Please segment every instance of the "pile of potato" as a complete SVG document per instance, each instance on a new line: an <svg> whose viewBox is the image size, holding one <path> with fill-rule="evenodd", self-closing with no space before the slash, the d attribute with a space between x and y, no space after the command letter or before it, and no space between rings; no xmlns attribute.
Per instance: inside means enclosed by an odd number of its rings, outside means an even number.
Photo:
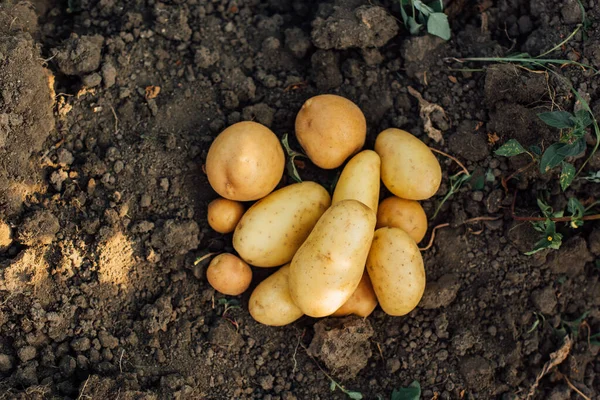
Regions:
<svg viewBox="0 0 600 400"><path fill-rule="evenodd" d="M239 295L249 288L252 278L251 266L279 269L255 287L249 301L249 312L255 320L266 325L279 326L291 323L304 315L315 317L358 315L366 318L379 304L386 314L397 316L406 315L417 306L424 292L426 279L423 261L417 243L423 239L427 229L427 218L418 200L428 199L438 191L442 175L438 160L424 143L406 131L390 128L377 135L374 150L362 150L366 137L366 120L359 107L346 98L334 95L320 95L307 100L297 115L295 126L296 137L311 161L322 169L335 169L345 164L332 196L318 183L308 181L292 184L274 191L281 180L285 165L284 151L276 135L266 127L254 122L239 122L225 129L210 146L206 161L206 173L211 186L222 197L210 202L208 209L208 222L213 229L223 234L233 232L233 247L238 255L220 254L212 260L206 272L208 282L218 291L227 295ZM380 202L380 181L393 195ZM246 212L243 202L255 201Z"/></svg>

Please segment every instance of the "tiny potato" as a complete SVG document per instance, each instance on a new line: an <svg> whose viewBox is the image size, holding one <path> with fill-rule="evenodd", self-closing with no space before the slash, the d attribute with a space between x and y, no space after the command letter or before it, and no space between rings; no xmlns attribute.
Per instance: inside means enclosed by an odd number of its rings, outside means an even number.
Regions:
<svg viewBox="0 0 600 400"><path fill-rule="evenodd" d="M393 316L399 316L406 315L418 305L424 293L426 278L422 256L414 240L405 232L398 228L385 227L378 229L375 233L366 264L373 287L379 303L384 312Z"/></svg>
<svg viewBox="0 0 600 400"><path fill-rule="evenodd" d="M209 283L216 291L226 295L236 296L241 294L247 290L252 280L252 270L245 262L233 254L227 253L223 253L212 259L206 271L206 276Z"/></svg>
<svg viewBox="0 0 600 400"><path fill-rule="evenodd" d="M331 199L326 189L314 182L306 181L299 183L293 184L277 190L254 204L243 216L236 228L233 237L233 247L246 262L257 267L275 267L288 263L305 240L321 216L330 205Z"/></svg>
<svg viewBox="0 0 600 400"><path fill-rule="evenodd" d="M276 135L268 128L258 123L249 121L244 121L232 125L221 132L210 146L206 160L206 172L210 185L221 196L230 200L243 201L251 201L259 199L272 192L282 178L285 162L283 149Z"/></svg>
<svg viewBox="0 0 600 400"><path fill-rule="evenodd" d="M297 115L295 123L295 130L297 138L310 160L319 167L325 169L333 169L341 166L347 158L361 149L366 141L366 120L360 108L350 100L340 96L327 94L312 97L306 101Z"/></svg>
<svg viewBox="0 0 600 400"><path fill-rule="evenodd" d="M377 299L368 274L365 269L365 271L358 286L350 298L336 311L331 315L335 317L340 317L353 314L365 318L371 314L378 304Z"/></svg>
<svg viewBox="0 0 600 400"><path fill-rule="evenodd" d="M408 132L394 128L383 130L377 137L375 144L375 150L381 158L381 178L388 190L398 197L411 200L424 200L433 196L439 188L442 177L441 167L437 159L429 148L420 140Z"/></svg>
<svg viewBox="0 0 600 400"><path fill-rule="evenodd" d="M402 199L392 195L381 202L377 214L377 224L376 229L383 227L395 227L403 230L410 235L413 240L418 243L422 240L426 233L428 224L426 214L421 205L418 201Z"/></svg>
<svg viewBox="0 0 600 400"><path fill-rule="evenodd" d="M344 168L337 183L332 199L332 204L347 199L354 199L359 201L366 205L375 212L377 212L380 190L380 178L381 160L377 153L371 150L364 150L351 158Z"/></svg>
<svg viewBox="0 0 600 400"><path fill-rule="evenodd" d="M376 219L375 213L367 206L356 200L343 200L330 207L321 217L306 240L293 257L290 268L289 282L291 296L294 302L305 314L316 318L330 315L340 308L352 295L360 282L373 236Z"/></svg>
<svg viewBox="0 0 600 400"><path fill-rule="evenodd" d="M208 206L207 218L209 224L212 229L219 233L226 234L234 231L234 230L244 213L244 206L239 202L223 198L219 198L210 202Z"/></svg>
<svg viewBox="0 0 600 400"><path fill-rule="evenodd" d="M303 314L301 310L294 304L290 296L288 280L290 265L286 264L259 284L252 293L249 300L249 311L252 317L258 322L266 325L275 326L281 326L289 324L300 318Z"/></svg>

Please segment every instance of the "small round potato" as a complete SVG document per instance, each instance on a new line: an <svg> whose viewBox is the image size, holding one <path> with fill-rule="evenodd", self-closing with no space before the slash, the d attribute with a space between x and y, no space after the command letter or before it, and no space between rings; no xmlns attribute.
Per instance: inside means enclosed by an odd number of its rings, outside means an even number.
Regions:
<svg viewBox="0 0 600 400"><path fill-rule="evenodd" d="M209 202L207 217L210 227L217 232L225 234L233 232L244 213L244 206L239 202L223 198L219 198Z"/></svg>
<svg viewBox="0 0 600 400"><path fill-rule="evenodd" d="M374 148L381 158L381 179L388 190L398 197L411 200L424 200L430 198L438 191L442 177L441 167L437 159L429 148L420 140L408 132L394 128L383 130L377 137Z"/></svg>
<svg viewBox="0 0 600 400"><path fill-rule="evenodd" d="M350 298L346 302L346 303L331 315L335 317L340 317L353 314L365 318L371 314L377 306L378 302L369 277L368 273L365 271L358 286Z"/></svg>
<svg viewBox="0 0 600 400"><path fill-rule="evenodd" d="M296 135L299 142L312 162L319 167L325 169L333 169L341 166L346 159L360 150L364 145L366 138L366 120L360 108L350 100L337 95L325 94L310 98L304 104L296 117L295 128Z"/></svg>
<svg viewBox="0 0 600 400"><path fill-rule="evenodd" d="M223 294L227 295L236 296L241 294L247 290L252 280L252 270L245 262L233 254L228 253L224 253L217 256L211 260L206 272L206 276L209 283L214 289Z"/></svg>
<svg viewBox="0 0 600 400"><path fill-rule="evenodd" d="M381 160L377 153L371 150L363 150L352 158L345 166L338 180L332 199L332 204L347 199L354 199L359 201L366 205L377 213L380 191L380 180Z"/></svg>
<svg viewBox="0 0 600 400"><path fill-rule="evenodd" d="M421 205L417 201L402 199L392 195L381 202L377 214L377 224L376 229L383 227L395 227L403 230L410 235L413 240L418 243L422 240L426 233L428 224L426 215Z"/></svg>
<svg viewBox="0 0 600 400"><path fill-rule="evenodd" d="M213 189L221 196L230 200L243 201L251 201L259 199L272 192L282 178L285 164L285 156L281 145L276 135L268 128L258 123L249 121L243 121L230 126L220 133L209 148L206 160L206 171L209 182Z"/></svg>

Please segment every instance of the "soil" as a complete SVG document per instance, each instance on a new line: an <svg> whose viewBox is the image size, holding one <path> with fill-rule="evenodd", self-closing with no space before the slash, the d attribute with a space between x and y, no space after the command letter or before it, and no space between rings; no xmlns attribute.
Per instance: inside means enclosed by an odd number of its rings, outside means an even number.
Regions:
<svg viewBox="0 0 600 400"><path fill-rule="evenodd" d="M419 381L424 399L524 399L552 353L561 347L563 333L575 340L567 359L541 379L532 399L580 399L573 387L591 399L600 396L600 358L591 336L600 331L600 271L594 261L600 254L600 227L592 221L577 230L559 223L565 241L560 250L524 255L539 238L530 223L512 220L511 205L516 190L516 214L539 216L535 198L546 192L556 210L565 208L569 196L590 203L600 197L599 184L579 179L563 194L555 171L542 175L535 167L509 181L507 194L500 181L528 163L527 155L508 159L492 152L508 139L547 147L560 133L542 123L535 114L558 107L569 110L580 106L568 88L570 83L600 113L600 75L572 66L556 66L550 74L510 65L459 63L452 58L500 56L522 52L539 55L567 38L583 20L577 0L447 1L453 35L448 43L426 35L410 36L401 23L398 1L336 0L316 4L303 0L99 0L38 0L27 2L0 0L0 399L344 399L342 390L330 391L330 378L367 399L389 399L394 389ZM427 143L460 159L474 177L446 202L430 225L451 224L438 230L432 248L423 252L429 283L421 306L405 317L388 317L379 308L365 321L354 318L316 320L305 317L290 326L275 328L259 325L247 313L249 292L233 300L214 292L204 278L204 264L193 264L202 255L231 249L231 236L213 233L206 222L207 203L216 197L201 169L211 142L224 127L242 120L255 120L268 126L281 137L289 132L292 148L300 149L293 135L294 118L304 100L323 92L349 97L363 109L368 121L367 147L372 148L376 134L389 126L407 129ZM600 68L600 2L584 0L583 5L591 25L545 57L574 60ZM433 126L443 132L443 144L429 139L409 86L444 109L446 118L433 116ZM461 170L453 161L440 156L445 180L436 197L422 203L430 218L449 188L449 177ZM307 162L299 175L331 187L337 171L321 172ZM595 156L581 174L600 169L600 158ZM499 219L465 223L482 216ZM256 270L257 281L270 273Z"/></svg>

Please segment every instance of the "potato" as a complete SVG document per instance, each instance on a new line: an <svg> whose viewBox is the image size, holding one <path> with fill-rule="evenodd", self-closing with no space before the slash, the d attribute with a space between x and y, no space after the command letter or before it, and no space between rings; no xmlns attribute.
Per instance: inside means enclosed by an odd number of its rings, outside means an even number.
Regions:
<svg viewBox="0 0 600 400"><path fill-rule="evenodd" d="M206 159L206 171L209 182L213 189L221 196L230 200L243 201L251 201L259 199L272 192L282 178L285 162L285 156L281 145L276 135L268 128L255 122L245 121L231 125L219 134L210 147Z"/></svg>
<svg viewBox="0 0 600 400"><path fill-rule="evenodd" d="M233 232L239 221L244 213L244 206L239 202L222 198L218 198L209 203L207 217L210 227L217 232L225 234L228 233Z"/></svg>
<svg viewBox="0 0 600 400"><path fill-rule="evenodd" d="M252 265L259 267L275 267L290 262L295 253L305 240L321 216L330 205L331 199L326 189L314 182L305 181L287 186L272 193L259 201L249 208L236 227L233 237L233 246L243 260Z"/></svg>
<svg viewBox="0 0 600 400"><path fill-rule="evenodd" d="M266 325L275 326L283 326L291 323L303 316L302 312L293 302L290 295L288 281L290 264L289 263L282 267L259 284L254 290L249 299L249 311L252 317L258 322Z"/></svg>
<svg viewBox="0 0 600 400"><path fill-rule="evenodd" d="M241 294L247 290L252 280L252 270L247 264L235 255L228 253L224 253L218 255L211 260L206 272L206 276L209 283L213 288L222 294L236 296Z"/></svg>
<svg viewBox="0 0 600 400"><path fill-rule="evenodd" d="M375 150L381 158L381 178L388 190L398 197L411 200L423 200L432 197L438 190L441 182L442 174L440 164L430 149L420 140L408 132L393 127L382 132L376 137Z"/></svg>
<svg viewBox="0 0 600 400"><path fill-rule="evenodd" d="M376 296L383 311L392 316L399 316L406 315L415 308L423 296L426 280L424 266L421 254L414 240L405 232L398 228L385 227L378 229L375 233L366 264L367 268Z"/></svg>
<svg viewBox="0 0 600 400"><path fill-rule="evenodd" d="M306 101L297 115L295 123L295 132L299 142L312 162L319 167L325 169L332 169L341 166L347 158L361 149L366 141L366 120L360 108L351 101L341 96L326 94L313 97Z"/></svg>
<svg viewBox="0 0 600 400"><path fill-rule="evenodd" d="M377 212L380 190L380 175L381 161L377 153L371 150L364 150L353 157L345 166L340 176L333 195L332 204L347 199L354 199L359 201L366 205L374 211Z"/></svg>
<svg viewBox="0 0 600 400"><path fill-rule="evenodd" d="M312 317L322 317L330 315L340 308L353 294L361 279L372 239L376 220L375 212L359 201L350 199L341 201L330 207L319 220L306 240L295 254L291 262L289 280L291 297L296 305L306 314Z"/></svg>
<svg viewBox="0 0 600 400"><path fill-rule="evenodd" d="M383 227L395 227L404 230L417 244L422 240L426 233L428 224L425 212L418 201L402 199L394 196L390 196L381 202L377 214L377 224L376 229Z"/></svg>
<svg viewBox="0 0 600 400"><path fill-rule="evenodd" d="M337 311L332 314L332 316L340 317L353 314L365 318L373 312L378 303L368 273L365 271L358 286L350 298Z"/></svg>

